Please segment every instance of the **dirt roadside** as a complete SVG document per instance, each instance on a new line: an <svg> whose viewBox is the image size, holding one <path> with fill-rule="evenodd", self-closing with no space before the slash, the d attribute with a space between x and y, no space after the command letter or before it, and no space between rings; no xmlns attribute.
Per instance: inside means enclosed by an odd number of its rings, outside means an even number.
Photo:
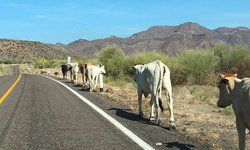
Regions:
<svg viewBox="0 0 250 150"><path fill-rule="evenodd" d="M176 123L177 129L192 138L193 137L201 141L205 141L211 144L214 149L225 149L225 147L235 149L237 148L237 133L234 121L235 119L232 108L222 109L216 107L217 97L218 93L217 88L213 87L203 86L179 86L177 87L173 87L174 109L174 115ZM132 83L129 83L123 87L117 87L110 85L106 85L106 88L110 90L103 94L107 96L113 100L117 102L121 103L136 112L138 112L138 106L136 89ZM150 97L146 98L143 98L143 104L144 114L149 117L150 110L149 103ZM167 110L162 114L162 122L167 123L169 122L169 114ZM124 101L119 101L120 97L127 100ZM247 143L250 143L250 137L247 138ZM230 144L230 146L227 145Z"/></svg>

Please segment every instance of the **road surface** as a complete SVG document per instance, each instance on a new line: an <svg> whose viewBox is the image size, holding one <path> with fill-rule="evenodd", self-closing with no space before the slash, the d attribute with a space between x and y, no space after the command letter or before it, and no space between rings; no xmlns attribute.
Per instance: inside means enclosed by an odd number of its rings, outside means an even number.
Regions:
<svg viewBox="0 0 250 150"><path fill-rule="evenodd" d="M130 149L143 149L138 144L93 109L74 94L60 84L46 77L38 75L22 74L20 80L7 98L3 102L0 106L0 149L30 149L34 150L41 149L74 149L78 150L93 149L114 149L119 150ZM62 83L65 84L81 95L89 100L123 125L144 141L154 149L210 149L208 144L199 142L188 138L176 131L170 131L165 127L161 127L150 124L148 120L139 118L137 114L97 93L90 93L87 91L82 91L80 87L68 82L64 80L58 80ZM0 77L0 95L1 97L16 80L19 75L15 75L4 76Z"/></svg>

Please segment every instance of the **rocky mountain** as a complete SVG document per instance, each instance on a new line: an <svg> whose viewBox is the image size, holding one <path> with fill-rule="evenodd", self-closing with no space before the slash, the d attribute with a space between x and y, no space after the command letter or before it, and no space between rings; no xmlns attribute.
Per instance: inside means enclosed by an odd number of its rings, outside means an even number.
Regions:
<svg viewBox="0 0 250 150"><path fill-rule="evenodd" d="M169 55L175 55L179 51L184 49L195 48L208 48L218 44L225 44L230 45L241 44L250 47L250 31L248 28L242 27L233 28L221 27L214 30L209 29L200 25L195 23L188 22L177 26L154 26L145 31L133 34L133 35L127 38L120 38L113 36L105 39L101 39L90 41L81 39L73 42L65 46L71 52L76 53L83 56L94 56L103 48L109 45L116 45L120 47L126 54L130 54L137 53L143 51L147 51L158 50L163 52Z"/></svg>
<svg viewBox="0 0 250 150"><path fill-rule="evenodd" d="M30 41L14 40L0 39L0 58L13 58L31 60L38 59L42 57L46 57L48 59L56 58L59 59L65 59L69 55L76 58L93 57L99 53L101 49L111 45L116 45L122 49L126 54L131 54L138 53L144 51L150 51L157 50L165 53L169 55L174 55L180 51L184 49L208 48L218 44L225 44L230 45L241 44L250 47L250 30L245 27L230 28L226 27L222 27L212 30L195 23L188 22L177 26L154 26L149 28L148 30L133 34L132 36L125 38L120 38L115 36L111 36L107 38L103 39L98 39L90 41L82 39L77 40L65 45L61 43L51 44L47 44L39 42Z"/></svg>

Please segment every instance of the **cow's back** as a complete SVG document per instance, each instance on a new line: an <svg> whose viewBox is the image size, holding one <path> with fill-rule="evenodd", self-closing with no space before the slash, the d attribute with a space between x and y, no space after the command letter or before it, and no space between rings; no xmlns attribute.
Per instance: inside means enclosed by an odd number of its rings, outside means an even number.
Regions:
<svg viewBox="0 0 250 150"><path fill-rule="evenodd" d="M139 82L138 83L139 85L142 89L144 93L146 93L150 94L154 89L154 88L158 88L158 87L160 80L160 67L158 61L155 61L144 65L144 69L140 72Z"/></svg>

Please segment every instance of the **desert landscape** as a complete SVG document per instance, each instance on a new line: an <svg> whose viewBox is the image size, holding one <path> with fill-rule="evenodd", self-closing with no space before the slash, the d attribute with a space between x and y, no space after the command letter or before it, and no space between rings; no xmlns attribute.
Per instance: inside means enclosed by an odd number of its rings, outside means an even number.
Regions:
<svg viewBox="0 0 250 150"><path fill-rule="evenodd" d="M184 86L173 86L174 111L174 115L176 123L177 131L183 133L187 136L198 140L207 142L216 150L225 149L225 147L229 147L232 149L237 149L238 143L238 137L235 122L235 116L231 106L224 109L218 108L216 104L218 99L218 88L211 86L186 85ZM111 83L104 83L104 93L97 92L92 93L94 94L100 94L107 97L115 102L125 106L133 111L133 112L138 113L138 108L137 93L136 84L132 82L124 85L120 87L115 85ZM143 97L143 106L145 117L149 118L150 110L150 95L147 99ZM162 116L162 122L163 126L167 126L169 121L169 114L166 108ZM60 68L46 68L45 71L50 73L53 77L55 72L59 72L58 78L62 78ZM250 137L248 133L246 137L247 148L250 148ZM78 84L82 84L81 75L82 74L78 73ZM41 72L41 69L35 69L30 72L37 73ZM27 72L27 66L22 66ZM167 100L164 96L162 100ZM167 108L167 104L163 105Z"/></svg>

